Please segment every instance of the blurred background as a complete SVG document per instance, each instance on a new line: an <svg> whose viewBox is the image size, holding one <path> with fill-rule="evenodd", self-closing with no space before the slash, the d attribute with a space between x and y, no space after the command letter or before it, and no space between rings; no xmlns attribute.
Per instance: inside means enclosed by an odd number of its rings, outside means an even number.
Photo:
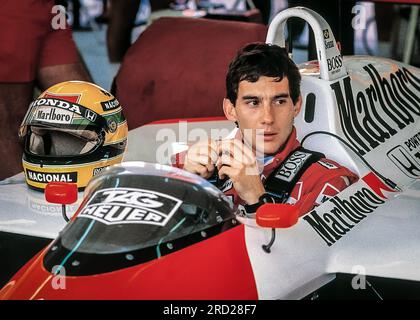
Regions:
<svg viewBox="0 0 420 320"><path fill-rule="evenodd" d="M346 42L346 50L343 54L371 55L387 57L406 62L416 66L420 66L420 58L418 6L412 1L372 1L360 2L344 0L339 1L277 0L250 1L232 0L208 0L194 1L180 0L176 1L164 0L70 0L57 2L67 8L68 21L73 27L73 36L83 59L94 81L102 87L109 89L129 44L126 39L127 33L132 44L150 24L159 18L167 16L178 17L190 17L194 19L211 19L238 20L266 24L279 12L285 8L302 5L313 9L322 15L333 28L337 41ZM296 19L289 26L292 37L294 60L298 63L314 58L310 53L310 31L307 24ZM414 39L407 43L408 29L415 27ZM114 40L108 28L115 28L118 40ZM404 58L404 53L408 46L410 51ZM353 39L353 48L350 44Z"/></svg>

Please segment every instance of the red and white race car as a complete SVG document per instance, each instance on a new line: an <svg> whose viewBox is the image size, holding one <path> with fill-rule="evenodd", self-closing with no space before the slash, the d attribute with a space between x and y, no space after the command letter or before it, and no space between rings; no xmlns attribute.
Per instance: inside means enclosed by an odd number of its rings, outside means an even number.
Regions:
<svg viewBox="0 0 420 320"><path fill-rule="evenodd" d="M284 26L288 18L299 17L309 22L314 32L318 50L318 61L301 64L303 108L295 123L303 147L322 152L328 157L350 168L359 175L360 180L331 198L326 185L323 196L330 199L301 217L284 205L262 206L255 219L237 216L226 197L208 182L196 176L165 165L130 162L107 169L91 181L76 214L54 241L27 263L0 291L0 299L297 299L305 297L332 281L339 273L420 282L420 253L418 249L420 216L420 69L399 62L370 56L341 56L331 30L325 20L313 11L303 8L292 8L278 14L268 29L267 42L284 46ZM153 163L160 146L156 141L156 134L162 129L177 129L178 123L156 123L130 131L127 160L141 159ZM8 212L13 202L26 195L33 202L35 197L21 184L1 184L2 212ZM1 218L0 229L7 232L13 224L15 232L28 232L27 215L17 216L5 213ZM226 120L195 122L188 124L188 133L199 128L209 133L215 128L232 129ZM55 236L65 223L61 221L42 233L46 237ZM139 149L134 142L142 136L145 148ZM2 194L20 193L13 201ZM173 145L173 152L179 151L179 146Z"/></svg>

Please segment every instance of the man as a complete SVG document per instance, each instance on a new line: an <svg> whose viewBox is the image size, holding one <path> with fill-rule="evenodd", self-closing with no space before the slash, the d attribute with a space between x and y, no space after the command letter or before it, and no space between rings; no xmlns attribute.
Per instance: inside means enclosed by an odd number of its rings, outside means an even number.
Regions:
<svg viewBox="0 0 420 320"><path fill-rule="evenodd" d="M230 64L226 79L227 98L223 100L223 108L227 119L236 122L238 129L233 139L201 141L191 146L185 156L182 168L207 179L215 175L217 180L225 180L217 185L223 192L229 196L243 213L253 216L260 205L269 202L278 202L298 205L302 215L356 181L358 177L352 172L318 153L300 149L300 144L296 139L296 130L293 123L301 108L302 100L300 93L300 85L301 77L297 67L289 57L284 49L274 45L254 43L242 48Z"/></svg>
<svg viewBox="0 0 420 320"><path fill-rule="evenodd" d="M18 132L19 126L27 110L28 105L33 99L33 93L35 85L42 91L56 83L68 80L77 80L92 81L79 57L77 50L72 38L71 28L55 29L53 22L58 13L54 10L54 0L23 0L19 1L3 0L0 3L0 55L0 126L3 131L3 136L0 140L2 145L0 156L2 163L0 170L0 180L4 179L22 171L21 161L22 151L18 141Z"/></svg>

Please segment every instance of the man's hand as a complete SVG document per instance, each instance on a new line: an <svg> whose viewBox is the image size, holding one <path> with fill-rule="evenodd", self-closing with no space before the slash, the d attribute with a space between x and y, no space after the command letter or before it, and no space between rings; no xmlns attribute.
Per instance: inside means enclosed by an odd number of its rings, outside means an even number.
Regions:
<svg viewBox="0 0 420 320"><path fill-rule="evenodd" d="M257 165L256 159L250 148L249 148L240 141L236 139L224 140L219 142L217 151L219 158L216 164L219 171L219 178L222 179L227 175L232 181L235 189L239 197L244 200L248 204L253 204L258 202L260 196L265 193L265 189L261 180Z"/></svg>
<svg viewBox="0 0 420 320"><path fill-rule="evenodd" d="M183 169L190 172L201 176L206 179L210 177L213 173L215 168L215 164L218 158L217 149L217 142L213 140L209 139L210 140L201 141L196 143L189 148L184 161L184 165Z"/></svg>

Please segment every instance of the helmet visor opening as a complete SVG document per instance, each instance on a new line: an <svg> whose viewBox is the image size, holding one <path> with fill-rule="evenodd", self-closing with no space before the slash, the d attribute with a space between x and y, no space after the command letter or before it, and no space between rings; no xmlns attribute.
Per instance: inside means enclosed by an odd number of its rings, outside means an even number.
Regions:
<svg viewBox="0 0 420 320"><path fill-rule="evenodd" d="M90 153L92 151L101 143L101 137L97 132L83 128L77 128L73 129L67 128L58 128L35 126L31 126L28 132L28 136L26 146L28 152L34 155L43 156L59 157L68 156L76 156Z"/></svg>

